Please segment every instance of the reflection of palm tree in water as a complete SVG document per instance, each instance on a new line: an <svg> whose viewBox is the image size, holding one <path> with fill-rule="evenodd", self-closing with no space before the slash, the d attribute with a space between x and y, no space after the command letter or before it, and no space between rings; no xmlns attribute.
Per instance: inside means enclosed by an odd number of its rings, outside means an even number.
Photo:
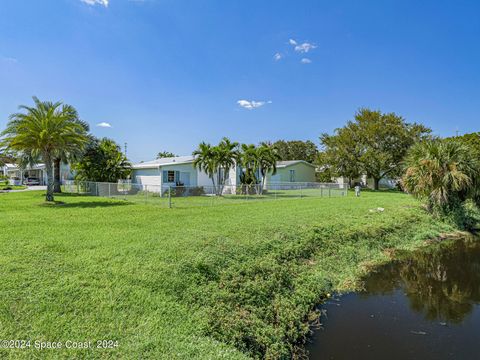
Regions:
<svg viewBox="0 0 480 360"><path fill-rule="evenodd" d="M424 313L428 320L447 320L455 323L460 322L472 311L474 305L480 302L480 243L476 240L468 240L466 241L458 241L448 246L442 245L434 246L426 250L416 252L401 256L398 260L378 268L372 275L365 279L366 295L390 293L399 288L403 290L410 301L410 305L413 310Z"/></svg>

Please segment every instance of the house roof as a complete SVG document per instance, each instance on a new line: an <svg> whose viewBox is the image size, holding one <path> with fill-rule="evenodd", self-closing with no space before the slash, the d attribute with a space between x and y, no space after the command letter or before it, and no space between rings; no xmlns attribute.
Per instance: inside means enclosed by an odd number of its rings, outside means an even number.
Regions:
<svg viewBox="0 0 480 360"><path fill-rule="evenodd" d="M162 158L151 161L150 161L134 164L132 166L133 169L139 169L158 168L162 166L176 164L181 164L192 163L194 160L194 156L190 155L188 156L184 156L172 157Z"/></svg>
<svg viewBox="0 0 480 360"><path fill-rule="evenodd" d="M45 169L45 164L41 163L37 164L32 165L34 166L27 166L23 169L26 170L41 170ZM8 163L4 165L8 172L8 170L15 170L19 169L18 165L16 164Z"/></svg>
<svg viewBox="0 0 480 360"><path fill-rule="evenodd" d="M276 167L279 168L283 168L300 163L303 163L310 166L315 167L317 167L316 166L306 161L302 160L291 160L289 161L278 161Z"/></svg>

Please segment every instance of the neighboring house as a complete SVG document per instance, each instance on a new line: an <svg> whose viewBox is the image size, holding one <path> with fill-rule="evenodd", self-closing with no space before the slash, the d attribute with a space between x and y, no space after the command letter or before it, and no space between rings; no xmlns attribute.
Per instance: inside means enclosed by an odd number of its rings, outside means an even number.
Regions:
<svg viewBox="0 0 480 360"><path fill-rule="evenodd" d="M367 174L351 180L352 187L357 183L364 187L367 187L373 190L374 186L374 182L373 178L367 178ZM398 185L398 180L386 177L379 180L379 188L389 189L393 189ZM334 179L337 183L342 184L348 184L348 178L344 177L339 177Z"/></svg>
<svg viewBox="0 0 480 360"><path fill-rule="evenodd" d="M47 175L45 167L45 164L40 163L32 166L28 166L24 168L20 168L15 164L6 164L3 168L3 173L9 180L10 184L15 185L20 185L24 183L27 179L38 179L40 185L45 185L47 182ZM68 164L64 164L62 163L60 167L60 176L62 180L68 180L73 179L73 174Z"/></svg>
<svg viewBox="0 0 480 360"><path fill-rule="evenodd" d="M212 181L207 174L193 167L194 156L181 156L177 157L163 158L147 162L138 163L133 165L132 182L145 185L155 185L163 188L167 186L174 186L181 183L185 186L195 187L199 186L208 187L212 186ZM266 183L291 182L315 182L315 166L304 161L297 160L295 161L281 161L277 163L277 173L272 176L271 174L267 175ZM241 184L239 180L241 171L240 167L236 167L231 169L226 181L227 185L234 186ZM217 184L217 177L215 174L215 180Z"/></svg>
<svg viewBox="0 0 480 360"><path fill-rule="evenodd" d="M278 161L276 165L277 170L275 175L269 174L268 173L266 183L295 182L316 182L315 175L316 166L302 160L293 160L291 161Z"/></svg>

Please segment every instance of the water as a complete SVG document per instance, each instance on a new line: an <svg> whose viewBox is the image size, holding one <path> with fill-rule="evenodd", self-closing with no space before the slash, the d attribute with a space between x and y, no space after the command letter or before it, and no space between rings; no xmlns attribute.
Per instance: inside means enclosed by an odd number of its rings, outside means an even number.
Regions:
<svg viewBox="0 0 480 360"><path fill-rule="evenodd" d="M383 359L424 359L480 359L480 240L474 237L441 244L433 245L422 251L400 254L394 262L377 268L371 275L364 279L364 291L345 295L330 301L322 307L328 312L321 319L322 327L316 331L308 348L310 359Z"/></svg>

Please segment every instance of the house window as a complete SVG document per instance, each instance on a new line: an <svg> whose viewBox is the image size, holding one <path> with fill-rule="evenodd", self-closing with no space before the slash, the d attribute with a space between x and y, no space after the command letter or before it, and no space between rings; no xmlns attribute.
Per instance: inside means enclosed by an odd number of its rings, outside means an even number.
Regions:
<svg viewBox="0 0 480 360"><path fill-rule="evenodd" d="M290 182L295 182L295 170L289 170Z"/></svg>
<svg viewBox="0 0 480 360"><path fill-rule="evenodd" d="M168 170L169 171L164 170L166 171L163 171L163 182L166 183L174 183L179 181L179 176L180 172L178 171Z"/></svg>

